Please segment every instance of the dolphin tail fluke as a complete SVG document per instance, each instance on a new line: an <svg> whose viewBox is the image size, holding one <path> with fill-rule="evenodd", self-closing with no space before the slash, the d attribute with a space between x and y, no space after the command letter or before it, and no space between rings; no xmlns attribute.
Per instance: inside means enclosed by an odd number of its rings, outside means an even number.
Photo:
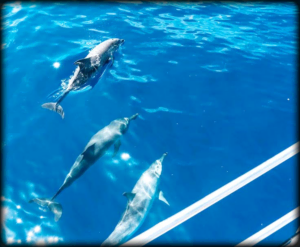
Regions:
<svg viewBox="0 0 300 247"><path fill-rule="evenodd" d="M63 120L64 116L64 112L62 106L57 103L46 103L42 105L42 107L50 110L53 111L57 112L62 118Z"/></svg>
<svg viewBox="0 0 300 247"><path fill-rule="evenodd" d="M47 207L53 212L55 216L54 215L54 220L57 222L60 218L62 214L62 208L61 204L52 201L48 199L39 198L35 198L30 200L29 199L29 203L31 203L33 202L43 207Z"/></svg>
<svg viewBox="0 0 300 247"><path fill-rule="evenodd" d="M71 90L69 89L68 89L64 91L56 103L46 103L42 105L42 107L50 110L53 111L57 112L63 119L64 117L64 113L63 109L59 103L66 97Z"/></svg>
<svg viewBox="0 0 300 247"><path fill-rule="evenodd" d="M43 207L45 207L49 205L49 199L41 198L36 198L29 200L29 203L32 203L33 202Z"/></svg>
<svg viewBox="0 0 300 247"><path fill-rule="evenodd" d="M56 202L51 202L49 206L49 209L53 212L55 216L54 217L55 222L57 222L60 218L62 214L62 208L61 204L60 204Z"/></svg>

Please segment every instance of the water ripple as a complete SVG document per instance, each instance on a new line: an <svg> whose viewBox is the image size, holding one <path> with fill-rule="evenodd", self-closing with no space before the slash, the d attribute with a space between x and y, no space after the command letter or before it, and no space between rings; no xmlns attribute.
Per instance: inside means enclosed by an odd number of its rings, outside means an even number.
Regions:
<svg viewBox="0 0 300 247"><path fill-rule="evenodd" d="M2 196L1 199L3 204L2 209L2 219L3 233L7 243L44 243L46 242L51 243L56 243L63 240L63 238L54 233L58 230L56 225L50 222L52 218L47 221L47 217L41 216L30 212L24 209L19 205L23 204L17 204L12 200L8 198ZM34 222L38 219L44 219L41 223L36 225ZM6 191L12 193L13 190L6 187ZM24 232L20 235L19 228ZM18 230L18 237L14 230ZM24 238L20 237L24 234ZM51 236L48 234L52 232ZM24 206L28 204L26 203Z"/></svg>
<svg viewBox="0 0 300 247"><path fill-rule="evenodd" d="M160 111L164 112L179 113L183 113L183 111L176 110L170 109L163 107L159 107L155 109L146 108L142 108L147 112L152 113L160 112Z"/></svg>
<svg viewBox="0 0 300 247"><path fill-rule="evenodd" d="M4 22L4 29L5 29L9 27L13 27L17 26L17 25L25 20L26 20L27 16L25 16L25 17L17 19L11 22L7 21L9 22Z"/></svg>
<svg viewBox="0 0 300 247"><path fill-rule="evenodd" d="M55 23L55 25L57 25L64 28L80 27L84 26L83 25L74 23L67 21L59 21L53 20L51 21Z"/></svg>
<svg viewBox="0 0 300 247"><path fill-rule="evenodd" d="M128 72L120 72L112 69L109 71L112 76L119 80L125 80L136 81L142 83L147 83L149 81L157 81L150 75L144 75L142 76L134 75ZM120 75L120 74L124 74L125 75Z"/></svg>
<svg viewBox="0 0 300 247"><path fill-rule="evenodd" d="M141 28L142 29L146 27L143 25L142 26L142 22L138 22L129 20L130 19L127 19L123 20L128 23L132 26L137 28Z"/></svg>

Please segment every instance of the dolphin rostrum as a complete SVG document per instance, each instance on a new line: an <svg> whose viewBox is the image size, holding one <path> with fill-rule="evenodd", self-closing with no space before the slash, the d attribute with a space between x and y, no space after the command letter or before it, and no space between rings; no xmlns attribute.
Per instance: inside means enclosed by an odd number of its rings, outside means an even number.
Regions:
<svg viewBox="0 0 300 247"><path fill-rule="evenodd" d="M136 184L131 192L126 192L122 194L127 198L127 204L126 209L117 225L114 230L106 240L101 245L119 245L123 243L129 239L137 230L140 227L148 213L155 199L157 198L162 201L169 205L167 201L164 197L162 192L159 188L160 179L162 170L162 163L167 153L164 153L162 157L154 162L142 175Z"/></svg>
<svg viewBox="0 0 300 247"><path fill-rule="evenodd" d="M64 113L63 109L60 104L64 98L68 95L69 92L73 91L77 91L83 88L87 88L88 87L87 83L90 78L95 76L101 71L100 78L104 72L104 70L108 64L112 65L113 61L113 53L124 43L123 39L113 38L115 39L109 39L101 43L91 50L86 57L75 62L78 66L75 71L74 74L69 81L67 88L63 92L59 98L57 102L45 103L41 107L57 112L64 119Z"/></svg>
<svg viewBox="0 0 300 247"><path fill-rule="evenodd" d="M83 151L77 158L66 177L62 185L53 197L50 199L35 198L30 200L29 203L34 202L41 206L49 208L55 215L55 221L58 221L62 214L62 208L61 204L53 201L62 191L68 187L77 179L92 165L102 156L103 156L111 145L114 144L114 150L113 157L116 155L120 147L121 143L120 139L123 134L125 134L128 129L131 120L137 119L138 113L128 118L123 118L117 119L113 121L95 134L90 140L86 146Z"/></svg>

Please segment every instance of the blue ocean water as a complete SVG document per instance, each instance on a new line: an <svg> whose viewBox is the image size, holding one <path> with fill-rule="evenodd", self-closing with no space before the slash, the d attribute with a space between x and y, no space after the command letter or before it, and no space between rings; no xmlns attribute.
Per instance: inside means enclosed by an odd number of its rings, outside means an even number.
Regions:
<svg viewBox="0 0 300 247"><path fill-rule="evenodd" d="M3 156L2 237L6 243L102 243L114 229L126 205L126 199L121 193L131 190L143 172L165 152L169 153L163 164L161 188L171 207L157 200L143 224L135 236L176 213L265 161L298 141L296 129L297 99L296 87L297 43L296 25L297 11L296 5L287 3L168 3L164 2L66 3L16 3L6 3L2 8L2 38L4 122L2 149ZM297 155L243 188L153 241L152 243L222 243L237 244L265 227L297 207L296 189L297 181ZM138 112L141 116L132 123L115 158L111 158L112 149L100 159L76 182L57 197L63 208L63 214L59 222L54 222L53 214L27 202L34 197L51 197L57 191L75 160L92 136L114 119L130 116ZM47 95L66 82L76 68L73 62L86 56L93 47L109 38L125 39L124 45L117 51L113 65L93 90L68 96L62 103L65 113L65 120L40 106L47 101ZM280 244L296 232L297 224L293 222L261 242Z"/></svg>

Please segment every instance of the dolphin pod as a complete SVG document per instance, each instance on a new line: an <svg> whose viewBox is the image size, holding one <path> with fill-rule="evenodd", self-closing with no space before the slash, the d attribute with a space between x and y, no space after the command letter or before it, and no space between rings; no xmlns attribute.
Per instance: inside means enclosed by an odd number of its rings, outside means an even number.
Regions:
<svg viewBox="0 0 300 247"><path fill-rule="evenodd" d="M127 199L127 206L120 220L114 230L101 245L120 245L130 238L138 229L141 226L150 210L154 201L158 199L169 205L162 192L159 187L162 171L162 164L167 153L164 153L161 158L152 163L148 169L142 174L131 192L124 192L123 194ZM111 123L100 130L89 140L82 153L78 156L66 177L63 183L51 199L47 198L34 198L29 200L29 204L33 202L49 210L54 213L54 220L57 222L61 217L63 209L60 203L54 201L57 196L84 174L86 170L96 162L99 158L103 156L112 145L114 146L113 158L117 153L121 144L121 138L127 131L131 121L138 117L138 112L129 118L122 118L114 120ZM42 107L58 113L64 119L64 110L60 104L67 95L72 91L84 91L93 87L89 85L90 79L95 77L100 74L97 83L106 69L112 65L114 52L124 43L124 39L109 39L101 43L91 50L86 57L75 62L78 66L70 80L66 89L60 90L60 94L57 101L43 104Z"/></svg>
<svg viewBox="0 0 300 247"><path fill-rule="evenodd" d="M101 43L94 48L89 53L86 57L75 62L78 66L75 71L74 74L69 81L67 87L59 98L57 102L45 103L41 107L57 112L64 119L64 113L63 109L59 103L72 91L77 91L84 88L88 86L87 82L88 82L90 78L94 77L100 73L100 78L103 73L105 68L108 64L113 65L113 54L118 48L121 45L126 41L122 39L113 38L115 39L109 39Z"/></svg>
<svg viewBox="0 0 300 247"><path fill-rule="evenodd" d="M114 230L106 240L102 244L102 246L109 245L119 245L123 243L127 240L136 232L143 222L149 211L155 199L157 198L168 205L170 205L164 197L162 191L159 189L160 179L162 171L162 164L165 157L168 153L164 153L161 158L152 163L150 167L145 171L139 179L131 192L124 192L123 194L127 199L127 204L126 209L117 225Z"/></svg>
<svg viewBox="0 0 300 247"><path fill-rule="evenodd" d="M72 184L76 180L92 165L102 156L103 156L111 145L114 144L114 151L113 156L115 156L119 149L121 144L121 136L127 132L129 125L131 121L137 118L138 114L135 114L129 118L125 118L117 119L113 121L95 134L90 140L86 146L83 151L77 158L66 177L62 185L56 193L51 199L34 198L29 201L30 203L34 202L43 207L47 207L54 213L55 217L55 221L58 221L62 214L62 206L58 203L54 202L54 200L61 192Z"/></svg>

